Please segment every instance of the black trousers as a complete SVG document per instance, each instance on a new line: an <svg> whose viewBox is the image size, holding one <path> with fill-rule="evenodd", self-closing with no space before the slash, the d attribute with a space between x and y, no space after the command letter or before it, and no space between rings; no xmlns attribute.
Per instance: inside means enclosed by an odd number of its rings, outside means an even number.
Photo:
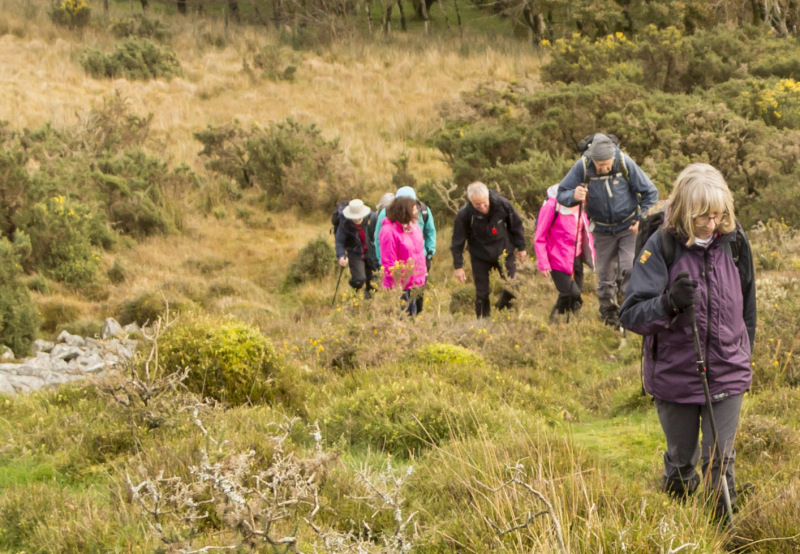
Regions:
<svg viewBox="0 0 800 554"><path fill-rule="evenodd" d="M348 262L351 275L349 282L350 286L356 290L360 290L366 283L366 292L368 293L374 290L373 279L373 270L370 263L363 258L348 255Z"/></svg>
<svg viewBox="0 0 800 554"><path fill-rule="evenodd" d="M516 263L513 254L509 254L506 258L504 267L499 260L488 262L472 257L471 260L473 276L476 290L476 316L479 318L489 316L491 311L489 298L490 294L490 273L492 269L497 270L501 277L508 279L512 279L516 274ZM516 297L509 289L504 289L499 300L494 306L499 309L504 309L511 306L511 301Z"/></svg>
<svg viewBox="0 0 800 554"><path fill-rule="evenodd" d="M563 314L569 312L575 312L579 310L583 304L581 293L584 277L583 265L581 257L579 256L574 259L573 274L570 275L565 272L555 270L551 270L550 274L553 281L559 294L555 305L551 314Z"/></svg>

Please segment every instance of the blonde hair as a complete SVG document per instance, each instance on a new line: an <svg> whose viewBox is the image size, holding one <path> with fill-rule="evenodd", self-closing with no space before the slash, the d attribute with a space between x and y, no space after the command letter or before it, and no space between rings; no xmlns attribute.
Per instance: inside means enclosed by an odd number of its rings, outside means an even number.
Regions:
<svg viewBox="0 0 800 554"><path fill-rule="evenodd" d="M696 239L693 222L695 218L712 212L728 215L725 222L718 225L716 229L718 233L724 234L732 232L736 226L733 198L724 178L720 172L709 164L701 163L695 163L686 167L676 179L669 201L669 207L665 227L674 230L679 237L686 238L686 246L694 245Z"/></svg>

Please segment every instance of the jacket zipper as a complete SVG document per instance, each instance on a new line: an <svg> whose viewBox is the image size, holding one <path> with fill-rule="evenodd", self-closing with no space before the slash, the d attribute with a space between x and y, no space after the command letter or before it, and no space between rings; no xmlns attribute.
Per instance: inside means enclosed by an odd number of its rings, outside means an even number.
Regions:
<svg viewBox="0 0 800 554"><path fill-rule="evenodd" d="M704 251L704 276L706 287L707 302L706 311L705 347L704 356L706 375L708 378L708 371L709 361L708 357L710 338L711 316L710 309L711 311L711 300L709 276L710 267L709 264L709 250L707 247Z"/></svg>

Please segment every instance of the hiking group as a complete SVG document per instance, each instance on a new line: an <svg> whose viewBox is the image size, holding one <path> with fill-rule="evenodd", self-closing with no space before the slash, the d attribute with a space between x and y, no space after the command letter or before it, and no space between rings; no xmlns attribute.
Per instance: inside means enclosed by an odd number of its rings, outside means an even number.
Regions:
<svg viewBox="0 0 800 554"><path fill-rule="evenodd" d="M607 325L643 335L643 387L652 396L667 444L663 459L662 489L683 501L697 490L702 480L695 467L701 458L706 494L717 518L732 521L736 498L733 445L744 395L752 379L751 357L756 325L755 275L750 245L735 216L733 197L721 173L708 164L689 164L675 181L669 200L658 202L658 190L641 168L619 148L616 137L599 133L588 137L578 146L582 154L559 184L550 186L537 218L534 242L538 271L551 279L559 295L549 317L578 312L582 306L583 265L596 270L600 318ZM383 196L375 213L357 199L337 211L345 221L336 230L336 253L342 267L350 265L352 287L371 294L373 272L382 269L382 284L385 289L401 288L406 313L416 316L423 308L423 290L436 248L436 232L432 213L409 186ZM494 307L502 310L512 305L517 264L527 257L522 219L510 202L478 181L467 186L467 201L455 217L451 246L455 279L465 284L464 247L469 251L475 294L475 313L478 318L490 316L490 272L495 269L506 283Z"/></svg>

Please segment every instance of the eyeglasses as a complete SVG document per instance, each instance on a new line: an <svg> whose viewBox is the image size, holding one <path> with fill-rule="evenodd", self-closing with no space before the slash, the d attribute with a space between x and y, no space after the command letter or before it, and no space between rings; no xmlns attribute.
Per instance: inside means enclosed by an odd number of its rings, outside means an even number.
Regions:
<svg viewBox="0 0 800 554"><path fill-rule="evenodd" d="M693 220L696 225L700 227L707 227L713 219L716 225L720 225L725 223L728 221L729 215L726 211L725 213L715 216L711 216L705 215L694 217Z"/></svg>

